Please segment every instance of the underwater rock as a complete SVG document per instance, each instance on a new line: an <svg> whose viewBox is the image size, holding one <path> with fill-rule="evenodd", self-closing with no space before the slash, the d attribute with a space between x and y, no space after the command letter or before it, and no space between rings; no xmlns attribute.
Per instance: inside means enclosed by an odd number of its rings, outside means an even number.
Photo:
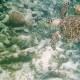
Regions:
<svg viewBox="0 0 80 80"><path fill-rule="evenodd" d="M25 24L29 26L32 26L33 22L32 12L31 9L27 9L27 15L25 15Z"/></svg>
<svg viewBox="0 0 80 80"><path fill-rule="evenodd" d="M5 15L3 19L0 21L3 23L5 23L9 22L9 15Z"/></svg>
<svg viewBox="0 0 80 80"><path fill-rule="evenodd" d="M6 23L7 21L10 25L15 26L21 26L25 25L28 26L32 26L33 22L33 18L32 15L31 10L27 10L27 15L26 13L25 18L20 12L12 11L9 15L9 23L7 19ZM6 18L8 18L7 16ZM5 21L4 20L4 22L5 22Z"/></svg>
<svg viewBox="0 0 80 80"><path fill-rule="evenodd" d="M6 16L2 13L0 13L0 20L3 20L5 17Z"/></svg>
<svg viewBox="0 0 80 80"><path fill-rule="evenodd" d="M16 71L21 69L22 67L22 63L20 62L21 63L16 63L12 64L14 63L10 64L6 65L7 64L2 65L3 69L7 69L12 71Z"/></svg>
<svg viewBox="0 0 80 80"><path fill-rule="evenodd" d="M1 41L0 44L0 52L2 52L6 50L6 49L3 43Z"/></svg>
<svg viewBox="0 0 80 80"><path fill-rule="evenodd" d="M2 4L10 0L0 0L0 4Z"/></svg>
<svg viewBox="0 0 80 80"><path fill-rule="evenodd" d="M0 64L9 64L19 62L27 62L33 59L33 58L35 54L35 52L34 51L30 52L28 47L26 50L24 50L20 51L20 50L16 52L12 53L14 52L8 52L10 51L6 52L1 52L0 55Z"/></svg>
<svg viewBox="0 0 80 80"><path fill-rule="evenodd" d="M16 44L18 46L19 46L20 49L24 49L30 47L33 42L31 44L31 37L29 36L19 35L21 36L14 37L12 38L11 43Z"/></svg>
<svg viewBox="0 0 80 80"><path fill-rule="evenodd" d="M19 38L19 42L17 44L21 49L25 49L32 46L33 44L31 36L27 36L21 35L17 38Z"/></svg>
<svg viewBox="0 0 80 80"><path fill-rule="evenodd" d="M8 27L1 22L0 23L0 30L5 28Z"/></svg>
<svg viewBox="0 0 80 80"><path fill-rule="evenodd" d="M3 6L4 5L0 4L0 12L3 12Z"/></svg>
<svg viewBox="0 0 80 80"><path fill-rule="evenodd" d="M10 9L9 5L6 4L8 3L2 3L4 4L0 4L0 12L5 13L9 11Z"/></svg>
<svg viewBox="0 0 80 80"><path fill-rule="evenodd" d="M75 7L75 14L76 14L80 15L80 4L76 4L78 5L75 5L74 9Z"/></svg>
<svg viewBox="0 0 80 80"><path fill-rule="evenodd" d="M18 26L24 25L25 21L25 20L24 16L19 12L13 11L9 14L9 20L10 24Z"/></svg>
<svg viewBox="0 0 80 80"><path fill-rule="evenodd" d="M6 40L6 36L4 34L0 34L0 42L4 42Z"/></svg>
<svg viewBox="0 0 80 80"><path fill-rule="evenodd" d="M20 48L16 45L12 45L9 49L9 51L14 52L18 51L19 49Z"/></svg>

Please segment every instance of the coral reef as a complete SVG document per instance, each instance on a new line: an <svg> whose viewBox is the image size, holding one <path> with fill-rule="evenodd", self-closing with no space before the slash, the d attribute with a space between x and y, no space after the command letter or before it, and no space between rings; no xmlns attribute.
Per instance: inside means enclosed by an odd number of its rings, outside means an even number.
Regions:
<svg viewBox="0 0 80 80"><path fill-rule="evenodd" d="M11 25L20 26L24 25L25 21L25 20L24 16L19 13L20 12L12 11L9 15L9 21Z"/></svg>
<svg viewBox="0 0 80 80"><path fill-rule="evenodd" d="M56 18L60 18L60 9L63 3L68 2L66 1L71 1L73 2L74 6L77 2L74 0L73 1L71 0L1 0L0 3L0 80L80 80L80 53L79 49L80 45L79 43L77 44L67 43L60 40L59 39L57 44L56 45L56 49L58 50L53 50L51 46L51 37L52 33L58 31L59 29L54 26L50 25L51 24L46 23L46 20L52 18L50 17ZM76 23L73 18L73 23L76 24L77 24L77 20ZM69 22L68 18L67 20L68 20L65 24L67 25ZM71 9L70 11L70 15L72 14L73 16ZM75 30L77 31L79 28ZM74 33L77 35L76 32ZM69 26L68 24L67 28ZM55 39L56 41L56 36ZM79 36L75 36L77 37ZM65 19L64 20L65 22ZM53 36L54 38L54 35ZM55 42L54 43L55 45Z"/></svg>

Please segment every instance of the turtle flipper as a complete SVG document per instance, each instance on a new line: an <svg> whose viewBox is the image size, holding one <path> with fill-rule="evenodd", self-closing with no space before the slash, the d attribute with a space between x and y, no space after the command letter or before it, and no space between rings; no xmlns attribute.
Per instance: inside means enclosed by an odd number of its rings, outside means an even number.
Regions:
<svg viewBox="0 0 80 80"><path fill-rule="evenodd" d="M67 11L70 5L70 2L66 2L68 3L63 4L61 9L60 12L61 19L65 19L63 18L66 17Z"/></svg>
<svg viewBox="0 0 80 80"><path fill-rule="evenodd" d="M58 43L59 39L59 32L58 31L54 33L53 32L51 39L51 46L53 50L56 50L56 44Z"/></svg>

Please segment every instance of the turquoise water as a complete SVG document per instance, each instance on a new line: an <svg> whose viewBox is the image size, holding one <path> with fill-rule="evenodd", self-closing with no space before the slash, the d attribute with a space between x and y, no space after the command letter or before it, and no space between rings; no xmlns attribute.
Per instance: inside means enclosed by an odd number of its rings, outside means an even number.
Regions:
<svg viewBox="0 0 80 80"><path fill-rule="evenodd" d="M78 0L0 0L0 79L3 80L79 80L80 78L80 43L66 43L65 41L61 41L61 39L56 45L57 50L53 50L51 46L51 37L53 32L59 31L59 29L55 28L55 26L48 24L46 21L53 18L56 19L61 19L61 17L60 10L62 9L62 5L67 2L70 2L70 4L69 8L66 13L67 16L76 15L74 6L75 7L78 3L80 6L80 1ZM79 16L80 14L80 10L78 15Z"/></svg>

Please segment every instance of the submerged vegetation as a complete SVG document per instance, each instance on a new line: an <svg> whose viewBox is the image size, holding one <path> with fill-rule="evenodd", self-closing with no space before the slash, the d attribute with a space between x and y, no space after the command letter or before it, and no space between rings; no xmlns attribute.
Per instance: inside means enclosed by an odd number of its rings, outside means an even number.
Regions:
<svg viewBox="0 0 80 80"><path fill-rule="evenodd" d="M67 43L64 41L57 44L57 46L63 50L64 51L53 51L51 47L51 41L50 43L52 33L58 31L58 30L56 27L49 24L46 21L51 18L59 18L60 20L60 11L62 7L63 4L67 1L71 2L70 8L68 9L67 14L70 15L79 15L80 17L80 1L78 0L0 0L0 78L2 78L1 80L10 80L79 80L80 78L79 73L80 75L80 55L79 48L80 44L78 42L77 44L71 43ZM9 76L4 76L5 74L5 73ZM70 69L71 73L68 72ZM69 65L69 67L65 66L68 65ZM4 77L1 76L3 75ZM18 75L19 73L19 77ZM76 75L77 73L77 77ZM72 65L74 66L71 66ZM19 71L21 72L18 72ZM71 75L73 76L70 76ZM26 76L28 77L25 77ZM23 79L22 78L23 76Z"/></svg>

